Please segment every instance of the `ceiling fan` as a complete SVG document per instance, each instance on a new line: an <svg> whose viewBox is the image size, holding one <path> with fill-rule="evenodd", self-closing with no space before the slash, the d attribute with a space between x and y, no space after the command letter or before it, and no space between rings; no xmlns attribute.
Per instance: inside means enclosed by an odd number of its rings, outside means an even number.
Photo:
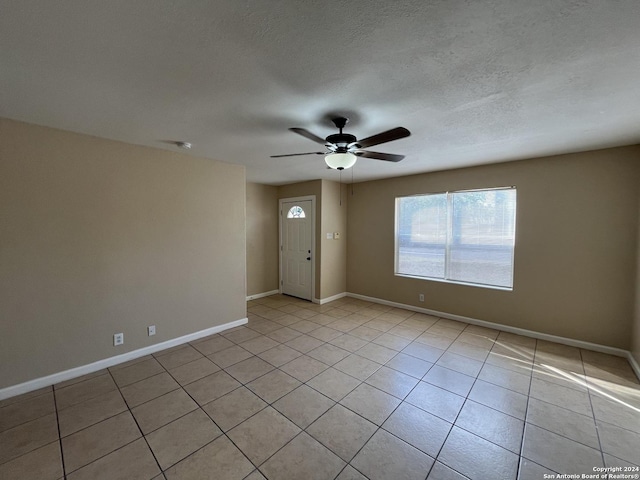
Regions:
<svg viewBox="0 0 640 480"><path fill-rule="evenodd" d="M325 161L330 168L341 170L350 168L356 163L357 157L361 157L393 162L400 162L405 156L400 155L368 151L363 149L410 136L410 132L405 128L399 127L359 140L353 135L342 132L348 121L344 116L331 119L340 133L329 135L325 140L303 128L289 128L289 130L326 147L326 151L299 153L279 155L272 155L271 158L275 158L305 155L325 155Z"/></svg>

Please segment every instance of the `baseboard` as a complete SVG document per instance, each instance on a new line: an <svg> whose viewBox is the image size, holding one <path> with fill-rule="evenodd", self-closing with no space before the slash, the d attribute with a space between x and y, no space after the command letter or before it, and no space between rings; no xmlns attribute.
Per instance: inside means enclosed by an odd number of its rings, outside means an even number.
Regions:
<svg viewBox="0 0 640 480"><path fill-rule="evenodd" d="M627 358L638 379L640 379L640 366L638 362L631 352L627 352Z"/></svg>
<svg viewBox="0 0 640 480"><path fill-rule="evenodd" d="M529 337L594 351L613 355L621 357L629 358L631 353L626 350L617 348L573 339L510 326L473 318L413 306L353 293L347 293L347 296L363 300L413 311L439 317L463 322Z"/></svg>
<svg viewBox="0 0 640 480"><path fill-rule="evenodd" d="M257 299L273 295L280 293L278 289L270 291L247 296L246 299L248 301Z"/></svg>
<svg viewBox="0 0 640 480"><path fill-rule="evenodd" d="M19 384L0 389L0 400L32 391L91 373L131 360L169 348L220 332L235 327L242 325L247 324L248 318L244 318L186 335L111 357L85 365L42 377Z"/></svg>
<svg viewBox="0 0 640 480"><path fill-rule="evenodd" d="M347 296L347 292L343 292L326 298L320 299L314 299L314 303L319 303L320 305L324 304L343 298Z"/></svg>

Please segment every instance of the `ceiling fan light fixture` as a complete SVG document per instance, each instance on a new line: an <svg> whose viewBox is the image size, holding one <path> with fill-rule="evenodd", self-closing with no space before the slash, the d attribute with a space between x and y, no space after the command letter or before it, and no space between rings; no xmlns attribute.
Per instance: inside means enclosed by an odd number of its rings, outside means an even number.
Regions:
<svg viewBox="0 0 640 480"><path fill-rule="evenodd" d="M357 156L351 153L348 152L344 153L331 153L325 156L325 161L328 166L333 169L342 170L350 168L354 166L357 160Z"/></svg>

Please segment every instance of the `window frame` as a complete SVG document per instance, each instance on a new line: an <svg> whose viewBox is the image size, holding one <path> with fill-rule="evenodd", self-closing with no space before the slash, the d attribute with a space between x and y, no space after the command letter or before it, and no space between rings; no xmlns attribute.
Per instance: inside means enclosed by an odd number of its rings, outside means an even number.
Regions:
<svg viewBox="0 0 640 480"><path fill-rule="evenodd" d="M306 218L306 213L302 207L298 205L295 205L291 207L287 213L287 219L291 219ZM297 214L292 213L294 209L299 209L301 213Z"/></svg>
<svg viewBox="0 0 640 480"><path fill-rule="evenodd" d="M505 291L513 291L515 283L515 251L517 236L517 188L514 184L510 186L506 186L472 189L449 191L402 195L395 197L394 216L394 276L451 284L470 286ZM516 206L514 211L513 226L513 247L511 251L511 286L506 286L456 280L446 278L447 272L450 272L451 249L453 206L453 194L480 192L499 191L501 190L514 190L516 197ZM399 207L401 199L428 196L433 195L446 195L447 239L444 246L445 250L445 266L444 277L434 277L404 273L399 273L399 258L400 254L399 243L399 230L400 224Z"/></svg>

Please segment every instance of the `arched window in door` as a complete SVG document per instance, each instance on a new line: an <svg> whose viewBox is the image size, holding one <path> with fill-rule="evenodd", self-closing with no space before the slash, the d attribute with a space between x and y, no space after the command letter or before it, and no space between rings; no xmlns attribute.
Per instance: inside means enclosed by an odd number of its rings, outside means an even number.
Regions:
<svg viewBox="0 0 640 480"><path fill-rule="evenodd" d="M306 216L304 211L301 206L295 205L288 210L287 218L305 218Z"/></svg>

